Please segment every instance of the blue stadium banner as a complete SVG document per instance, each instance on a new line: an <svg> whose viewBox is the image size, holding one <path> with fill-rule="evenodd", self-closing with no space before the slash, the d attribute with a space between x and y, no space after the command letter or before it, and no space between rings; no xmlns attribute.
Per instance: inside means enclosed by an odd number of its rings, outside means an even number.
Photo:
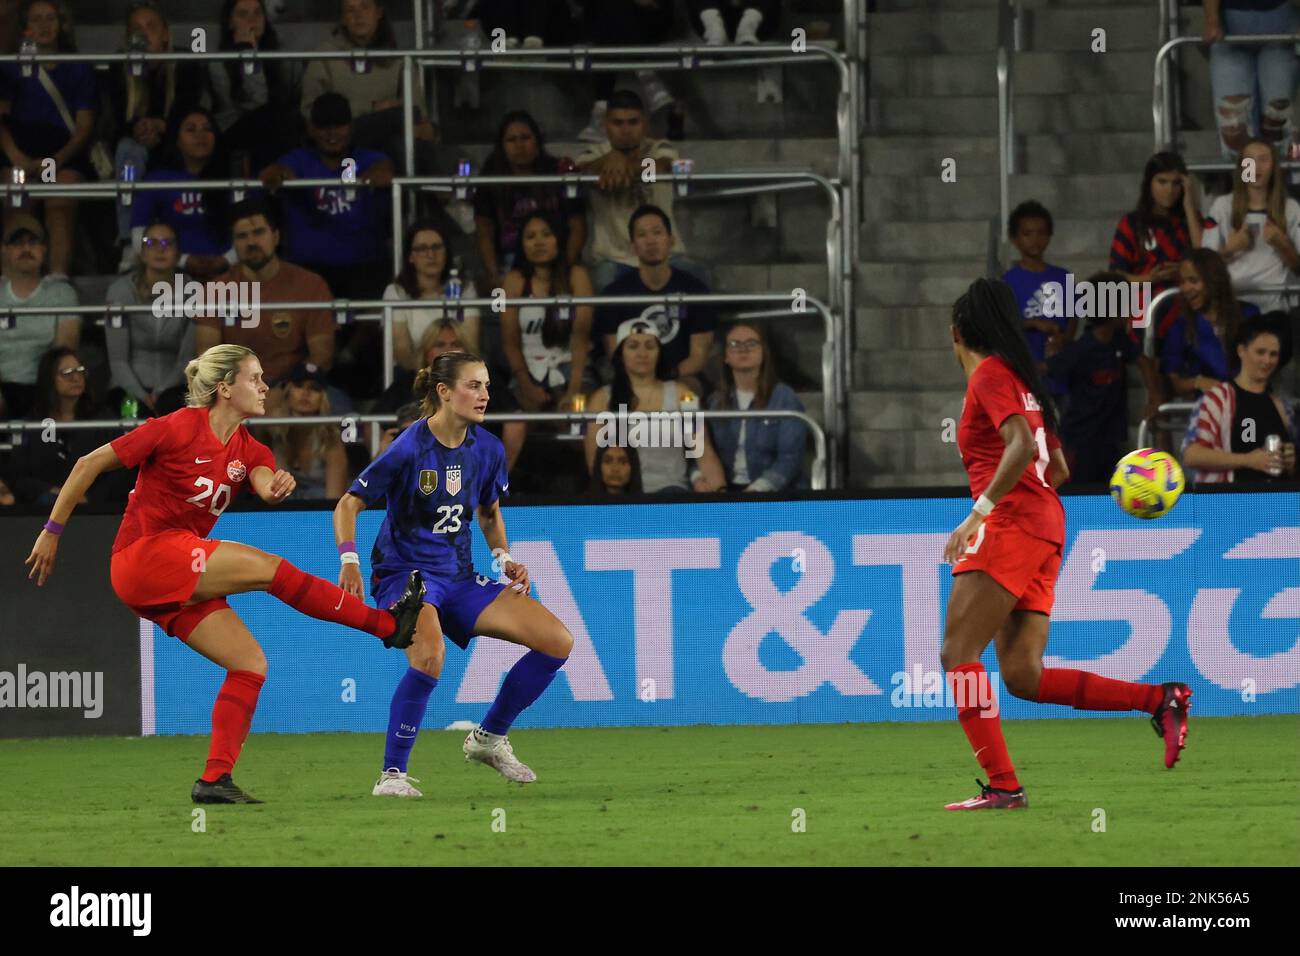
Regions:
<svg viewBox="0 0 1300 956"><path fill-rule="evenodd" d="M529 567L535 593L572 631L575 650L553 685L518 721L521 727L940 720L954 715L942 692L938 654L952 575L940 556L947 537L969 510L968 498L883 499L508 507L504 510L513 556ZM1066 497L1067 539L1052 619L1046 666L1081 668L1122 680L1189 682L1200 716L1297 712L1300 681L1300 497L1292 493L1188 493L1169 516L1149 523L1128 517L1105 496ZM304 617L263 593L230 600L267 652L271 668L253 724L253 732L384 731L391 691L406 668L405 657L366 635ZM142 625L142 730L160 734L207 733L221 671L151 625ZM328 512L253 512L225 514L215 534L282 555L308 571L337 581L338 563ZM426 728L480 719L521 648L477 637L465 653L448 641L446 667L427 711ZM1017 700L997 684L1002 715L1011 718L1076 717L1080 711ZM382 513L365 512L357 529L364 576ZM487 547L476 530L475 559L481 573L491 568ZM984 666L998 671L991 647Z"/></svg>

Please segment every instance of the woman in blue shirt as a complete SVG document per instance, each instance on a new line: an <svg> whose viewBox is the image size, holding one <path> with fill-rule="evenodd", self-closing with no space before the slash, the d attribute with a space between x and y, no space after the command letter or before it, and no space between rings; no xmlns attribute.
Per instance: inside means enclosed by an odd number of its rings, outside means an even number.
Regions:
<svg viewBox="0 0 1300 956"><path fill-rule="evenodd" d="M459 350L443 354L417 375L415 392L423 397L423 419L412 424L359 476L334 509L334 526L341 557L340 588L359 597L363 590L355 539L356 516L386 499L386 515L372 551L371 597L382 602L395 585L403 589L413 570L421 570L427 589L413 644L408 648L409 668L393 695L382 773L373 795L421 796L406 778L407 763L444 660L444 634L464 650L474 635L481 634L524 646L530 650L512 667L481 724L467 736L463 748L466 758L491 766L512 782L529 783L537 776L515 757L506 734L517 716L541 695L568 658L574 639L552 612L530 597L528 569L510 556L499 499L509 486L504 445L481 425L488 403L488 373L482 359ZM494 557L493 568L513 582L506 585L476 571L472 559L472 524L475 513Z"/></svg>
<svg viewBox="0 0 1300 956"><path fill-rule="evenodd" d="M1182 313L1169 327L1161 348L1161 371L1170 377L1173 395L1188 397L1206 390L1229 378L1230 372L1225 342L1232 342L1238 326L1243 319L1258 314L1258 308L1248 303L1238 303L1233 296L1231 281L1222 258L1212 250L1202 248L1190 251L1179 267Z"/></svg>
<svg viewBox="0 0 1300 956"><path fill-rule="evenodd" d="M32 67L11 62L0 64L0 146L9 165L24 171L27 183L40 183L45 161L52 159L57 183L71 184L96 178L89 158L98 104L98 90L93 68L89 63L39 63ZM39 53L77 53L67 15L56 0L36 0L27 4L24 34L34 42ZM50 272L57 275L68 275L75 229L76 200L63 198L45 199L45 225L49 235ZM11 181L11 170L3 171L4 181ZM24 68L31 70L31 76L23 76Z"/></svg>
<svg viewBox="0 0 1300 956"><path fill-rule="evenodd" d="M778 491L807 485L803 464L807 430L805 423L799 419L783 416L771 419L757 418L708 419L709 430L724 469L729 489L733 491ZM723 387L709 398L709 409L766 409L804 411L804 407L791 388L777 381L765 339L757 326L735 324L724 335Z"/></svg>

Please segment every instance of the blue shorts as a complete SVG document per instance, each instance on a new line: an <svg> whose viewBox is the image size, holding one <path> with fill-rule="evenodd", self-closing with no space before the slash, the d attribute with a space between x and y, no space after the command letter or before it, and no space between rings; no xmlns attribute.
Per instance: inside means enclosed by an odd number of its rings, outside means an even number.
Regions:
<svg viewBox="0 0 1300 956"><path fill-rule="evenodd" d="M499 583L484 575L455 578L434 575L426 570L422 570L426 591L424 602L437 608L444 634L464 650L475 633L474 626L483 610L509 585ZM371 595L377 606L386 608L397 602L405 589L409 576L408 572L371 578Z"/></svg>

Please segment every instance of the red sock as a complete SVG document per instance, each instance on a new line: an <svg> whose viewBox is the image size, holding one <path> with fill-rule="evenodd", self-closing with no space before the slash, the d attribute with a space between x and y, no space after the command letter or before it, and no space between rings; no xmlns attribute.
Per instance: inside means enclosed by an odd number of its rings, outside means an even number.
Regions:
<svg viewBox="0 0 1300 956"><path fill-rule="evenodd" d="M212 714L212 734L208 759L202 779L208 782L214 782L233 768L248 734L260 690L265 680L265 676L249 671L230 671L217 697Z"/></svg>
<svg viewBox="0 0 1300 956"><path fill-rule="evenodd" d="M1020 788L1005 742L996 703L982 705L977 701L973 706L958 706L958 719L981 766L989 777L989 786L1003 790L1015 790ZM957 665L950 670L948 677L949 688L958 702L967 702L972 695L967 692L972 680L980 687L987 687L987 676L980 662ZM960 674L960 684L953 679Z"/></svg>
<svg viewBox="0 0 1300 956"><path fill-rule="evenodd" d="M1135 683L1108 678L1081 670L1061 668L1049 668L1042 671L1037 702L1068 705L1078 709L1114 711L1123 710L1138 710L1154 713L1163 697L1163 688L1159 685Z"/></svg>
<svg viewBox="0 0 1300 956"><path fill-rule="evenodd" d="M301 571L286 560L281 560L268 593L301 612L318 619L342 624L384 638L392 635L396 628L396 622L387 611L371 607L333 583Z"/></svg>

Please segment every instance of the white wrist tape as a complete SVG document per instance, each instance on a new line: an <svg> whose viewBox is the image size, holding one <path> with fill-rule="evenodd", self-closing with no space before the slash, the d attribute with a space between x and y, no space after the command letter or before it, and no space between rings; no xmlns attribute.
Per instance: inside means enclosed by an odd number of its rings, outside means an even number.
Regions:
<svg viewBox="0 0 1300 956"><path fill-rule="evenodd" d="M359 565L360 562L358 553L354 551L351 551L340 554L340 561L342 565L350 564Z"/></svg>
<svg viewBox="0 0 1300 956"><path fill-rule="evenodd" d="M983 516L987 517L994 509L995 503L989 499L986 495L981 495L974 505L973 510Z"/></svg>
<svg viewBox="0 0 1300 956"><path fill-rule="evenodd" d="M492 554L498 562L503 569L506 563L517 563L510 554L509 552L503 549L499 549Z"/></svg>

